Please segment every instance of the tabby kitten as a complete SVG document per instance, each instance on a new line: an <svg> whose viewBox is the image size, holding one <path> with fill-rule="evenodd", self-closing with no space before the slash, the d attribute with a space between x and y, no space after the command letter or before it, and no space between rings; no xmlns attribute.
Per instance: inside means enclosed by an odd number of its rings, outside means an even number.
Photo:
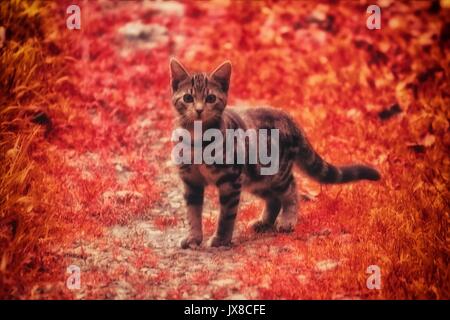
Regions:
<svg viewBox="0 0 450 320"><path fill-rule="evenodd" d="M172 102L178 114L179 125L183 128L192 131L194 121L202 121L202 129L215 128L223 132L227 129L279 129L279 171L273 175L260 175L260 164L179 164L179 173L185 188L184 196L187 206L187 218L189 225L189 235L180 242L183 249L195 245L200 245L203 239L202 226L202 209L205 185L215 184L219 190L220 212L217 229L209 244L213 247L230 246L242 188L245 189L265 200L265 208L260 219L253 223L253 229L258 232L273 230L281 232L292 232L296 226L298 214L298 205L296 187L292 171L294 163L311 177L322 183L343 183L360 180L380 180L380 174L373 168L362 165L354 165L337 167L325 161L316 153L303 132L288 114L280 110L270 108L226 109L231 70L231 63L225 62L210 74L202 73L189 74L177 60L172 59L170 63L172 94Z"/></svg>

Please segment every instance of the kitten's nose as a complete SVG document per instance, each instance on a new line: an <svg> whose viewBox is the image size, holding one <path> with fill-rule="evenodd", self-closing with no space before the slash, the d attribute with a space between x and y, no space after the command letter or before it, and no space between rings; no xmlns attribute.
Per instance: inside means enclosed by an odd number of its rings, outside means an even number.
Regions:
<svg viewBox="0 0 450 320"><path fill-rule="evenodd" d="M196 102L194 106L195 108L196 113L197 111L197 116L200 117L201 113L202 113L204 108L202 107L204 107L202 103L200 102Z"/></svg>

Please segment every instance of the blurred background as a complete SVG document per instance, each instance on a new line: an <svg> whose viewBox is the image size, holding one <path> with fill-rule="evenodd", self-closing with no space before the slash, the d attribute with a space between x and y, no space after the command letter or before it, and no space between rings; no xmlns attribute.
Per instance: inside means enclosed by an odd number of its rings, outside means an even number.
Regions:
<svg viewBox="0 0 450 320"><path fill-rule="evenodd" d="M420 299L449 299L448 244L449 197L449 49L450 3L446 1L247 1L9 1L0 3L0 155L1 159L0 220L0 299ZM245 196L238 215L234 246L229 250L179 250L178 243L186 231L181 185L170 157L174 112L170 104L169 57L176 57L191 71L212 71L221 61L230 60L233 66L229 105L270 106L288 111L304 129L317 151L334 164L362 162L374 165L383 174L381 182L339 186L320 186L299 176L300 222L295 233L288 235L255 235L247 224L259 215L263 204L250 196ZM204 216L205 239L211 237L217 219L217 193L209 189ZM368 7L375 3L381 10L381 29L367 29ZM381 272L381 289L368 289L369 265L378 265ZM67 269L71 264L80 268L80 287L70 286L73 276ZM80 10L80 28L69 29L77 11L66 11L74 3Z"/></svg>

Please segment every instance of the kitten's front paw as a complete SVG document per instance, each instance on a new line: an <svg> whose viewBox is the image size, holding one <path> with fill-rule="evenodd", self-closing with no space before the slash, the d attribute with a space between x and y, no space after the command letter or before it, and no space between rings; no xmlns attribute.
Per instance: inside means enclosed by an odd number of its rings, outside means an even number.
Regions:
<svg viewBox="0 0 450 320"><path fill-rule="evenodd" d="M289 233L294 232L297 221L290 221L278 220L275 225L277 232L284 233Z"/></svg>
<svg viewBox="0 0 450 320"><path fill-rule="evenodd" d="M260 233L271 231L273 231L274 227L273 225L268 223L261 220L255 220L251 225L252 228L255 232Z"/></svg>
<svg viewBox="0 0 450 320"><path fill-rule="evenodd" d="M220 247L224 246L227 247L231 246L231 239L224 239L217 236L213 236L208 242L208 245L211 247Z"/></svg>
<svg viewBox="0 0 450 320"><path fill-rule="evenodd" d="M201 244L202 240L202 238L200 237L188 236L180 242L180 245L182 249L186 249L191 247L194 246L198 246Z"/></svg>

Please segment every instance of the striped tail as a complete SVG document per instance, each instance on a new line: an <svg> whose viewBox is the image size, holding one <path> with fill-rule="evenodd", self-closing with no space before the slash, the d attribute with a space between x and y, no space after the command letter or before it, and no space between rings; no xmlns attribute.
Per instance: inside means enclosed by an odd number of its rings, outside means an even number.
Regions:
<svg viewBox="0 0 450 320"><path fill-rule="evenodd" d="M369 180L376 181L380 179L381 177L378 171L368 166L358 164L338 167L331 164L322 159L318 153L311 146L308 141L304 141L304 146L300 151L298 155L297 162L301 169L311 177L321 183L328 184L335 184L344 183L361 180Z"/></svg>

